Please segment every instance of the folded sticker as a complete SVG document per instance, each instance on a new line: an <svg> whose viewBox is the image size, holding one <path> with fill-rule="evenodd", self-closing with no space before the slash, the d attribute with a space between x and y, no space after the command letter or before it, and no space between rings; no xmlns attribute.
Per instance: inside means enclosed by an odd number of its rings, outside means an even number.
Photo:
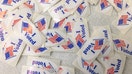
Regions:
<svg viewBox="0 0 132 74"><path fill-rule="evenodd" d="M65 18L74 13L79 6L81 4L82 0L64 0L60 2L50 9L48 10L51 16L53 17L54 21L58 22Z"/></svg>
<svg viewBox="0 0 132 74"><path fill-rule="evenodd" d="M3 61L12 66L16 66L17 63L22 53L25 46L25 43L24 42L21 38L17 37L19 36L14 33L12 31L11 34L9 36L2 45L1 50L2 51L1 54L1 61ZM12 35L13 33L13 37Z"/></svg>

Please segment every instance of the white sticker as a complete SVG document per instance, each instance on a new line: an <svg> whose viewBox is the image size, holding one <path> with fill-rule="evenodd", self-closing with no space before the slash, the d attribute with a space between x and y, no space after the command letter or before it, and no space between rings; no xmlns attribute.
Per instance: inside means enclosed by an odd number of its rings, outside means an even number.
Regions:
<svg viewBox="0 0 132 74"><path fill-rule="evenodd" d="M38 56L50 56L50 52L51 52L50 48L45 47L43 46L38 49L34 51L33 52L33 48L32 50L29 46L26 46L25 51L24 49L23 55ZM35 51L36 51L36 52L35 53Z"/></svg>
<svg viewBox="0 0 132 74"><path fill-rule="evenodd" d="M70 38L67 38L69 39L65 39L67 40L63 43L57 46L51 47L53 50L51 51L63 51L66 52L64 51L69 52L67 51L71 52L74 52L76 48L76 47Z"/></svg>
<svg viewBox="0 0 132 74"><path fill-rule="evenodd" d="M51 73L56 73L58 69L59 61L53 59L51 60L43 58L37 57L28 57L27 64L27 65L31 66L35 66L36 67L41 68L50 72Z"/></svg>
<svg viewBox="0 0 132 74"><path fill-rule="evenodd" d="M17 33L21 35L20 36L25 42L25 44L26 42L28 46L29 46L34 50L35 50L42 46L45 41L45 37L43 36L42 35L37 29L34 25L35 24L33 24L27 19L21 19L14 27L13 25L13 30L17 32Z"/></svg>
<svg viewBox="0 0 132 74"><path fill-rule="evenodd" d="M131 29L132 25L132 8L127 8L129 9L124 10L118 14L118 17L115 24L114 22L113 24L122 34L125 34Z"/></svg>
<svg viewBox="0 0 132 74"><path fill-rule="evenodd" d="M78 55L82 55L80 56L86 60L89 60L97 58L98 54L99 55L106 44L104 43L106 43L106 39L102 38L99 39L98 37L98 39L94 38L92 39L90 39L87 41L86 42L82 48L83 49L79 50Z"/></svg>
<svg viewBox="0 0 132 74"><path fill-rule="evenodd" d="M76 21L74 27L73 28L72 35L74 42L79 49L81 49L87 40L88 40L89 36L89 32L87 23L85 19L81 18L78 19L74 21Z"/></svg>
<svg viewBox="0 0 132 74"><path fill-rule="evenodd" d="M73 63L73 65L79 69L83 72L87 74L103 74L104 73L104 69L102 65L97 61L95 60L94 62L90 63L83 59L78 57Z"/></svg>
<svg viewBox="0 0 132 74"><path fill-rule="evenodd" d="M60 31L56 29L48 29L46 33L45 32L46 40L45 46L48 47L55 46L60 44L65 41L66 34L65 31L62 30Z"/></svg>
<svg viewBox="0 0 132 74"><path fill-rule="evenodd" d="M90 14L90 8L89 3L85 0L79 5L79 6L76 11L75 13L78 17L79 16L87 18Z"/></svg>
<svg viewBox="0 0 132 74"><path fill-rule="evenodd" d="M113 9L112 5L107 1L109 0L100 0L96 8L96 11L100 12L106 15L109 15L109 17L112 13Z"/></svg>
<svg viewBox="0 0 132 74"><path fill-rule="evenodd" d="M44 34L47 30L49 28L50 22L51 17L47 15L34 14L34 16L32 20L36 27L37 29L38 27L38 30Z"/></svg>
<svg viewBox="0 0 132 74"><path fill-rule="evenodd" d="M22 53L25 46L25 45L24 41L15 34L16 33L11 32L11 34L5 41L2 45L1 50L1 61L3 61L10 65L15 66L16 66L17 63ZM12 35L13 33L13 37Z"/></svg>
<svg viewBox="0 0 132 74"><path fill-rule="evenodd" d="M52 74L47 71L40 68L28 66L22 66L22 69L21 74Z"/></svg>
<svg viewBox="0 0 132 74"><path fill-rule="evenodd" d="M74 12L78 7L81 3L83 1L81 0L64 0L60 2L50 9L49 10L50 15L53 17L54 21L59 22L61 20L74 13Z"/></svg>
<svg viewBox="0 0 132 74"><path fill-rule="evenodd" d="M100 59L98 60L104 65L105 69L105 74L122 74L124 68L126 57L125 55L120 54L116 52L113 56L107 56Z"/></svg>
<svg viewBox="0 0 132 74"><path fill-rule="evenodd" d="M120 35L116 36L118 35L113 35L113 40L114 44L116 47L116 49L115 50L128 56L132 56L132 44L131 46L132 41L127 39L127 37Z"/></svg>
<svg viewBox="0 0 132 74"><path fill-rule="evenodd" d="M57 73L58 74L75 74L74 69L75 68L71 68L66 66L59 66Z"/></svg>

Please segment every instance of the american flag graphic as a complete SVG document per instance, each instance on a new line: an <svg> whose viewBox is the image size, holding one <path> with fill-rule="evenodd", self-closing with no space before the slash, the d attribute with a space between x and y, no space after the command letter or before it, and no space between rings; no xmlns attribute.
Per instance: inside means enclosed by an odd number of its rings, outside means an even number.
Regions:
<svg viewBox="0 0 132 74"><path fill-rule="evenodd" d="M50 0L40 0L41 3L49 3Z"/></svg>
<svg viewBox="0 0 132 74"><path fill-rule="evenodd" d="M28 33L32 34L32 26L31 26L26 22L22 22L22 31L24 31Z"/></svg>
<svg viewBox="0 0 132 74"><path fill-rule="evenodd" d="M10 4L14 1L12 0L3 0L3 3L1 4L10 5L12 5Z"/></svg>
<svg viewBox="0 0 132 74"><path fill-rule="evenodd" d="M76 42L78 47L81 48L83 47L81 46L83 46L85 42L81 35L79 33L76 37Z"/></svg>
<svg viewBox="0 0 132 74"><path fill-rule="evenodd" d="M46 25L46 21L45 18L40 19L37 23L37 24L39 31L40 31L44 30Z"/></svg>
<svg viewBox="0 0 132 74"><path fill-rule="evenodd" d="M56 43L61 41L65 38L61 37L57 32L56 34L52 36L49 38L47 39L53 43Z"/></svg>
<svg viewBox="0 0 132 74"><path fill-rule="evenodd" d="M62 46L65 50L68 49L72 49L74 46L71 40L69 39L65 45L62 45Z"/></svg>
<svg viewBox="0 0 132 74"><path fill-rule="evenodd" d="M118 8L122 9L123 5L123 1L121 0L114 0L114 2Z"/></svg>
<svg viewBox="0 0 132 74"><path fill-rule="evenodd" d="M104 39L95 39L94 51L95 50L100 50L103 44Z"/></svg>
<svg viewBox="0 0 132 74"><path fill-rule="evenodd" d="M4 11L0 10L0 18L6 17L5 16L7 12L8 11Z"/></svg>
<svg viewBox="0 0 132 74"><path fill-rule="evenodd" d="M106 0L101 0L101 1L100 5L101 9L102 10L108 7L109 5L108 6L108 1Z"/></svg>
<svg viewBox="0 0 132 74"><path fill-rule="evenodd" d="M84 2L83 1L77 9L77 12L81 15L85 9L86 7L84 4L86 3Z"/></svg>
<svg viewBox="0 0 132 74"><path fill-rule="evenodd" d="M33 3L31 6L31 1L28 1L23 4L31 9L34 8L35 5Z"/></svg>
<svg viewBox="0 0 132 74"><path fill-rule="evenodd" d="M121 25L127 25L128 15L122 15L119 20L118 23L119 27Z"/></svg>
<svg viewBox="0 0 132 74"><path fill-rule="evenodd" d="M35 49L35 53L43 52L44 51L48 49L45 47L42 47L38 48L36 51Z"/></svg>
<svg viewBox="0 0 132 74"><path fill-rule="evenodd" d="M67 22L67 23L64 28L65 28L67 33L71 32L72 30L72 26L71 28L72 23L71 22Z"/></svg>
<svg viewBox="0 0 132 74"><path fill-rule="evenodd" d="M16 25L21 19L20 18L18 19L14 19L13 24L12 26Z"/></svg>
<svg viewBox="0 0 132 74"><path fill-rule="evenodd" d="M10 46L6 48L5 55L6 60L14 56L13 49L14 49L13 46Z"/></svg>
<svg viewBox="0 0 132 74"><path fill-rule="evenodd" d="M85 68L83 67L88 67L90 65L83 59L81 59L82 63L82 67Z"/></svg>
<svg viewBox="0 0 132 74"><path fill-rule="evenodd" d="M107 74L114 74L114 67L112 67L107 70Z"/></svg>
<svg viewBox="0 0 132 74"><path fill-rule="evenodd" d="M58 28L62 26L65 20L65 19L62 20L54 24L53 28Z"/></svg>
<svg viewBox="0 0 132 74"><path fill-rule="evenodd" d="M115 45L116 45L117 48L122 47L126 47L125 41L124 40L116 39L117 40L113 40Z"/></svg>

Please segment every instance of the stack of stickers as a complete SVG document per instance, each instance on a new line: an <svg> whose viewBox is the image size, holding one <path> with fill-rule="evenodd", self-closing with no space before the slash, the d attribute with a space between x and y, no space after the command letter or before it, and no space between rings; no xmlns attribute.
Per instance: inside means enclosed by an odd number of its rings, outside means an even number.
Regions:
<svg viewBox="0 0 132 74"><path fill-rule="evenodd" d="M1 61L13 66L16 66L21 56L24 55L28 56L26 66L22 66L22 74L75 74L74 70L75 69L67 66L61 66L59 61L53 58L51 58L50 53L55 51L68 53L69 52L73 54L77 54L77 58L73 59L73 67L80 69L83 73L90 74L122 74L125 65L126 57L132 56L132 52L131 48L132 44L131 36L129 36L132 26L132 5L131 7L132 1L130 0L0 0L0 61ZM91 7L95 7L95 11L102 14L107 16L111 16L113 11L115 11L118 13L116 18L112 24L106 24L103 26L96 26L92 25L92 32L89 26L87 18L90 16ZM120 32L116 33L111 31L111 26L115 28ZM46 58L42 57L46 56Z"/></svg>

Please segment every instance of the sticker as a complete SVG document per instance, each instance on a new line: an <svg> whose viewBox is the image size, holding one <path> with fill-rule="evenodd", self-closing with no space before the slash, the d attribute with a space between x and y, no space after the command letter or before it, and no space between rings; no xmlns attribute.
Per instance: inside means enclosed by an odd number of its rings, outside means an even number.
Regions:
<svg viewBox="0 0 132 74"><path fill-rule="evenodd" d="M123 34L125 34L131 29L132 25L131 26L132 22L132 9L131 8L127 8L129 9L123 11L118 14L118 19L117 17L116 23L112 23L115 24L117 25L113 25Z"/></svg>
<svg viewBox="0 0 132 74"><path fill-rule="evenodd" d="M62 1L55 5L55 6L48 10L54 21L58 22L65 18L74 13L80 4L81 4L82 0L66 0Z"/></svg>
<svg viewBox="0 0 132 74"><path fill-rule="evenodd" d="M116 48L115 50L128 56L131 56L132 55L132 51L131 48L132 50L131 41L127 39L127 37L120 35L116 36L118 35L113 35L113 41Z"/></svg>
<svg viewBox="0 0 132 74"><path fill-rule="evenodd" d="M27 65L36 67L41 68L48 71L48 72L52 73L56 73L58 69L58 66L60 62L59 61L54 59L50 60L44 58L34 57L28 57L27 64Z"/></svg>
<svg viewBox="0 0 132 74"><path fill-rule="evenodd" d="M35 25L37 29L38 27L38 30L44 34L47 30L49 28L50 22L51 17L47 15L34 14L34 19L32 19L32 20Z"/></svg>
<svg viewBox="0 0 132 74"><path fill-rule="evenodd" d="M112 13L113 9L112 5L107 1L109 0L100 0L99 3L96 8L96 11L100 12L106 15L109 15L109 17Z"/></svg>
<svg viewBox="0 0 132 74"><path fill-rule="evenodd" d="M36 1L40 7L40 8L44 10L41 11L45 12L58 2L61 0L36 0Z"/></svg>
<svg viewBox="0 0 132 74"><path fill-rule="evenodd" d="M11 34L9 36L2 45L1 52L2 50L1 55L1 61L3 61L12 66L16 66L17 63L22 53L25 46L25 45L24 41L15 34L16 33L11 32ZM13 37L12 35L13 33Z"/></svg>
<svg viewBox="0 0 132 74"><path fill-rule="evenodd" d="M83 72L87 74L103 74L104 72L104 68L98 61L94 61L94 62L89 64L86 60L83 59L78 57L73 63L73 65L79 69Z"/></svg>
<svg viewBox="0 0 132 74"><path fill-rule="evenodd" d="M126 0L108 0L111 4L116 10L117 11L119 12L120 11L125 9L129 7L128 2L127 4Z"/></svg>
<svg viewBox="0 0 132 74"><path fill-rule="evenodd" d="M99 0L87 0L87 2L88 2L92 5L97 5L97 4Z"/></svg>
<svg viewBox="0 0 132 74"><path fill-rule="evenodd" d="M65 41L65 36L66 38L65 34L66 36L65 31L61 30L52 29L48 29L46 33L45 32L46 40L45 46L49 47L58 45Z"/></svg>
<svg viewBox="0 0 132 74"><path fill-rule="evenodd" d="M40 47L42 46L45 41L45 37L43 36L42 35L39 31L40 30L36 30L38 29L33 25L35 24L33 24L27 19L23 19L21 20L16 24L18 25L13 26L13 30L17 32L17 34L21 35L20 36L28 46L30 46L34 51Z"/></svg>
<svg viewBox="0 0 132 74"><path fill-rule="evenodd" d="M97 39L95 38L91 39L90 39L87 41L86 42L81 50L79 50L78 55L81 55L83 59L84 58L85 60L89 60L97 58L97 57L101 52L105 45L106 41L106 39L102 38Z"/></svg>
<svg viewBox="0 0 132 74"><path fill-rule="evenodd" d="M88 4L86 0L84 0L79 6L76 11L75 14L79 16L87 18L90 14L90 9L89 2Z"/></svg>
<svg viewBox="0 0 132 74"><path fill-rule="evenodd" d="M122 74L125 64L126 56L118 53L117 51L115 54L116 55L104 57L98 60L104 65L105 69L105 74Z"/></svg>
<svg viewBox="0 0 132 74"><path fill-rule="evenodd" d="M38 49L34 51L33 52L33 48L32 50L29 46L26 46L24 51L23 54L24 55L37 56L50 56L50 52L51 52L50 48L45 47L43 46ZM35 53L35 51L36 51L36 52Z"/></svg>
<svg viewBox="0 0 132 74"><path fill-rule="evenodd" d="M72 52L75 51L76 48L74 44L70 38L67 38L69 39L65 39L67 40L63 43L57 46L53 47L50 48L54 49L51 51L64 51L69 52L67 51L71 52L70 51Z"/></svg>
<svg viewBox="0 0 132 74"><path fill-rule="evenodd" d="M75 24L73 28L72 35L74 42L79 49L81 49L85 43L88 39L89 37L89 33L88 26L85 20L86 19L81 18L77 20L76 20Z"/></svg>
<svg viewBox="0 0 132 74"><path fill-rule="evenodd" d="M64 66L59 66L57 73L58 74L75 74L74 69L70 67Z"/></svg>
<svg viewBox="0 0 132 74"><path fill-rule="evenodd" d="M21 74L52 74L47 71L40 68L28 66L22 66L22 69Z"/></svg>

